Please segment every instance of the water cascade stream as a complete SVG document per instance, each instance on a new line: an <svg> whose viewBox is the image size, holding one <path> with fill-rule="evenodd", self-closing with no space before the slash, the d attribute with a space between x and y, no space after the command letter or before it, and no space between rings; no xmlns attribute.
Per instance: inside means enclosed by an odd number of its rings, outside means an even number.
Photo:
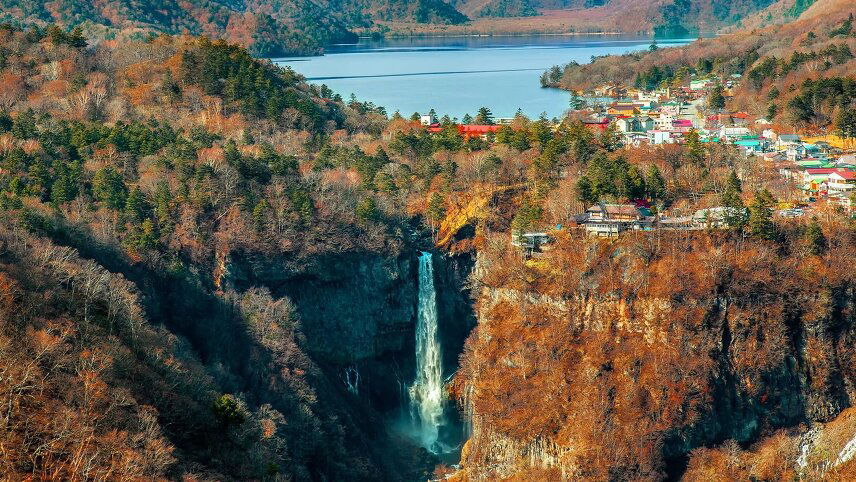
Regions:
<svg viewBox="0 0 856 482"><path fill-rule="evenodd" d="M418 313L416 331L416 377L413 385L409 388L411 411L418 427L420 444L435 454L446 450L438 440L440 429L446 422L444 418L445 402L443 387L440 338L438 332L438 313L434 277L432 254L424 251L419 258Z"/></svg>

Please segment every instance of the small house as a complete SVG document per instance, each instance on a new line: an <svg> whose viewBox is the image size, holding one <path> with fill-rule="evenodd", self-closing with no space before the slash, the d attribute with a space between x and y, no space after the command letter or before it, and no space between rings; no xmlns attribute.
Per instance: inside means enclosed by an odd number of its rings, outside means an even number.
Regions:
<svg viewBox="0 0 856 482"><path fill-rule="evenodd" d="M745 136L749 136L751 133L748 128L744 127L721 127L719 136L727 140L739 139Z"/></svg>
<svg viewBox="0 0 856 482"><path fill-rule="evenodd" d="M743 140L738 140L733 143L739 147L747 154L757 154L763 152L763 146L761 141L757 139L747 139Z"/></svg>
<svg viewBox="0 0 856 482"><path fill-rule="evenodd" d="M603 237L613 237L626 230L646 230L651 229L654 219L647 210L632 204L612 204L603 202L590 206L586 211L585 228L588 234Z"/></svg>
<svg viewBox="0 0 856 482"><path fill-rule="evenodd" d="M836 172L838 170L834 168L806 168L803 172L803 182L808 183L814 183L819 185L826 182L831 174Z"/></svg>
<svg viewBox="0 0 856 482"><path fill-rule="evenodd" d="M742 216L746 216L748 211L746 208L740 208L722 206L705 209L702 209L695 212L692 217L694 223L698 226L717 228L725 227L728 223L729 219L736 219Z"/></svg>
<svg viewBox="0 0 856 482"><path fill-rule="evenodd" d="M624 133L635 132L639 132L643 131L642 125L639 119L635 117L630 117L626 118L621 118L616 121L616 124L619 130Z"/></svg>
<svg viewBox="0 0 856 482"><path fill-rule="evenodd" d="M671 144L677 142L673 132L666 130L655 129L648 131L648 138L649 144L655 145L666 144Z"/></svg>
<svg viewBox="0 0 856 482"><path fill-rule="evenodd" d="M512 231L512 245L521 248L526 256L528 257L540 252L553 242L553 238L545 232L526 232Z"/></svg>
<svg viewBox="0 0 856 482"><path fill-rule="evenodd" d="M458 126L459 134L466 140L473 138L479 138L487 140L489 135L497 132L500 126L496 125L484 125L462 124Z"/></svg>
<svg viewBox="0 0 856 482"><path fill-rule="evenodd" d="M793 145L800 144L800 136L793 134L779 134L776 139L776 148L782 150L787 149L788 146Z"/></svg>
<svg viewBox="0 0 856 482"><path fill-rule="evenodd" d="M856 171L839 168L828 175L827 186L830 191L845 192L853 191L856 187Z"/></svg>

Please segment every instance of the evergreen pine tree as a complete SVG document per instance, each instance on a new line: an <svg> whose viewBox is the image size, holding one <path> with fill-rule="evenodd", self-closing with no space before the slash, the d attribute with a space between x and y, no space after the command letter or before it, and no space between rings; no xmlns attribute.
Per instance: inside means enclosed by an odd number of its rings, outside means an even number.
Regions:
<svg viewBox="0 0 856 482"><path fill-rule="evenodd" d="M493 115L491 111L486 107L481 107L478 111L475 119L475 123L481 125L494 125Z"/></svg>
<svg viewBox="0 0 856 482"><path fill-rule="evenodd" d="M615 122L611 122L603 131L600 136L600 143L603 148L609 152L616 151L622 147L622 136Z"/></svg>
<svg viewBox="0 0 856 482"><path fill-rule="evenodd" d="M375 221L380 218L380 214L378 210L376 202L372 196L367 196L360 201L356 207L355 212L358 219L363 222Z"/></svg>
<svg viewBox="0 0 856 482"><path fill-rule="evenodd" d="M512 229L522 234L525 231L534 227L541 219L543 211L540 205L536 202L534 202L527 196L523 201L517 211L512 221Z"/></svg>
<svg viewBox="0 0 856 482"><path fill-rule="evenodd" d="M725 189L721 196L721 204L726 208L724 213L723 220L728 227L738 229L742 228L746 223L745 207L741 198L742 188L741 181L733 170L729 176Z"/></svg>
<svg viewBox="0 0 856 482"><path fill-rule="evenodd" d="M717 84L712 90L709 95L708 100L708 107L713 110L722 110L725 106L725 100L723 87Z"/></svg>
<svg viewBox="0 0 856 482"><path fill-rule="evenodd" d="M697 131L692 129L685 135L685 145L688 157L690 161L698 165L703 165L705 158L705 148Z"/></svg>
<svg viewBox="0 0 856 482"><path fill-rule="evenodd" d="M429 199L426 215L433 229L445 216L445 202L441 194L434 191Z"/></svg>
<svg viewBox="0 0 856 482"><path fill-rule="evenodd" d="M99 169L93 177L92 186L93 194L96 200L100 201L110 208L116 210L121 210L124 206L127 193L127 189L120 173L110 167Z"/></svg>
<svg viewBox="0 0 856 482"><path fill-rule="evenodd" d="M856 109L841 107L836 115L835 126L840 136L847 138L856 138Z"/></svg>
<svg viewBox="0 0 856 482"><path fill-rule="evenodd" d="M163 231L172 224L171 219L171 211L172 195L166 181L160 181L155 189L154 198L154 214L158 224L159 229Z"/></svg>
<svg viewBox="0 0 856 482"><path fill-rule="evenodd" d="M586 176L582 176L578 181L576 186L578 199L587 205L593 204L598 201L597 196L594 194L591 181Z"/></svg>
<svg viewBox="0 0 856 482"><path fill-rule="evenodd" d="M143 250L156 248L157 244L157 234L152 220L147 218L148 219L143 220L139 229L139 236L137 242L137 248Z"/></svg>
<svg viewBox="0 0 856 482"><path fill-rule="evenodd" d="M644 198L647 191L645 180L640 170L634 165L630 165L625 172L624 179L625 179L624 192L625 197L632 200Z"/></svg>
<svg viewBox="0 0 856 482"><path fill-rule="evenodd" d="M721 196L721 201L724 206L743 206L742 200L739 195L742 193L742 184L739 178L734 171L731 171L724 190Z"/></svg>
<svg viewBox="0 0 856 482"><path fill-rule="evenodd" d="M767 120L771 121L775 118L778 113L778 105L772 102L768 105L766 116Z"/></svg>
<svg viewBox="0 0 856 482"><path fill-rule="evenodd" d="M823 254L827 247L827 240L816 218L813 218L806 231L805 235L808 245L810 254L818 256Z"/></svg>
<svg viewBox="0 0 856 482"><path fill-rule="evenodd" d="M757 193L750 206L749 213L748 227L750 235L758 239L773 240L776 238L776 227L772 220L772 211L775 201L771 194L768 190L765 189Z"/></svg>
<svg viewBox="0 0 856 482"><path fill-rule="evenodd" d="M224 147L224 159L228 165L234 168L239 169L242 163L242 158L241 154L237 148L236 144L233 140L229 140Z"/></svg>
<svg viewBox="0 0 856 482"><path fill-rule="evenodd" d="M656 165L652 164L648 169L646 177L646 183L648 195L652 200L661 200L665 198L667 193L665 181L660 171Z"/></svg>
<svg viewBox="0 0 856 482"><path fill-rule="evenodd" d="M254 225L257 231L260 232L264 230L267 224L267 220L268 214L270 210L270 206L268 202L263 199L256 204L253 210L252 215Z"/></svg>
<svg viewBox="0 0 856 482"><path fill-rule="evenodd" d="M147 214L149 209L148 202L146 201L144 193L138 187L134 187L126 199L124 208L125 214L128 218L130 220L134 222L138 222L148 215Z"/></svg>

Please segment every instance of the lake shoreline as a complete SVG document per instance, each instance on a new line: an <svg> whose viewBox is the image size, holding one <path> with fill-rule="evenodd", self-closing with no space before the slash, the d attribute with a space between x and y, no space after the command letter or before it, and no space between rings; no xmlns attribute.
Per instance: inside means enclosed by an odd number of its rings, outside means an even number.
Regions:
<svg viewBox="0 0 856 482"><path fill-rule="evenodd" d="M628 35L638 35L635 33L629 33L616 31L614 32L539 32L534 32L494 33L474 33L468 34L464 33L448 34L433 34L429 33L411 34L391 34L382 36L382 40L401 39L407 39L414 38L418 39L445 38L470 38L493 37L518 37L541 36L584 36L588 35L599 36ZM357 35L360 40L376 40L370 35ZM353 44L330 44L333 45L355 45ZM645 35L639 35L639 38L645 38Z"/></svg>
<svg viewBox="0 0 856 482"><path fill-rule="evenodd" d="M271 59L275 64L290 66L314 84L326 84L329 89L345 98L352 94L362 101L385 107L389 113L397 111L406 115L415 112L423 113L433 109L441 116L445 114L461 119L467 114L473 115L482 107L488 107L496 117L513 117L519 109L530 118L537 118L544 112L548 118L561 117L568 108L569 93L561 89L540 87L541 73L552 66L573 61L586 64L595 56L625 53L648 48L651 38L603 32L599 34L479 35L459 34L439 36L425 35L380 39L362 38L358 44L345 44L333 47L320 57ZM689 39L662 39L662 43L688 43Z"/></svg>

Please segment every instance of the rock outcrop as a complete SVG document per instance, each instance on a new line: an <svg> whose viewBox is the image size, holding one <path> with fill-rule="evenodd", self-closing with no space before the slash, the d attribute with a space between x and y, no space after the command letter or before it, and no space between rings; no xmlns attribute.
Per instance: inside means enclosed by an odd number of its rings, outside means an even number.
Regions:
<svg viewBox="0 0 856 482"><path fill-rule="evenodd" d="M454 390L471 418L471 434L462 456L463 474L476 480L523 475L567 479L639 478L656 480L681 473L693 449L732 440L748 446L778 429L831 420L852 404L856 393L856 375L853 344L856 339L856 284L851 273L819 258L805 259L776 253L761 245L717 246L706 234L679 246L664 239L660 247L644 246L646 239L624 239L616 243L576 239L561 241L546 258L526 262L503 250L482 253L476 271L479 284L478 327L468 341Z"/></svg>

